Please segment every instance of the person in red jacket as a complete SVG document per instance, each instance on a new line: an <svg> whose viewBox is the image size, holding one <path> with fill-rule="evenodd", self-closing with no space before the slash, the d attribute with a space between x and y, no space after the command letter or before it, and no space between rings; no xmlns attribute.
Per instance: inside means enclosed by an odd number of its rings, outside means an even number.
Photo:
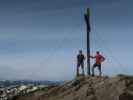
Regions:
<svg viewBox="0 0 133 100"><path fill-rule="evenodd" d="M103 75L102 74L101 67L102 62L106 59L99 53L101 52L97 51L95 56L90 56L90 58L95 59L95 63L93 64L92 71L92 76L96 75L94 73L94 69L97 67L99 71L99 76Z"/></svg>

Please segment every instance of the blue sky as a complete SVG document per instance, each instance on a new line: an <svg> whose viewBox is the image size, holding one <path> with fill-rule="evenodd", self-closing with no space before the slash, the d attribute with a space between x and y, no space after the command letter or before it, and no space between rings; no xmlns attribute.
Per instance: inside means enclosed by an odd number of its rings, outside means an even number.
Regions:
<svg viewBox="0 0 133 100"><path fill-rule="evenodd" d="M105 57L106 57L106 61L103 65L103 71L105 75L112 75L120 73L132 74L132 68L133 64L131 60L133 57L132 53L133 49L132 44L132 31L133 20L132 22L133 15L132 10L133 9L132 5L133 1L131 0L68 0L7 0L1 0L0 3L0 66L0 79L31 79L54 80L65 80L73 78L75 74L76 62L76 55L79 49L83 49L85 54L86 50L86 28L83 15L87 7L90 7L91 11L91 24L92 28L91 37L91 52L93 56L96 50L100 50Z"/></svg>

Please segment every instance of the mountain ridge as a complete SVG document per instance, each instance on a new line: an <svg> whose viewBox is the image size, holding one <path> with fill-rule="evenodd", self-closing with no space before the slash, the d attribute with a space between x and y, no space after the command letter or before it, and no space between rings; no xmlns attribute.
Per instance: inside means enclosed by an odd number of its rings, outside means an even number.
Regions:
<svg viewBox="0 0 133 100"><path fill-rule="evenodd" d="M15 100L133 100L133 76L122 75L118 75L114 77L110 77L106 76L102 77L94 76L96 77L88 76L84 76L86 77L80 76L71 81L67 82L60 86L56 86L49 89L48 90L39 92L39 91L35 93L31 96L27 97L19 97Z"/></svg>

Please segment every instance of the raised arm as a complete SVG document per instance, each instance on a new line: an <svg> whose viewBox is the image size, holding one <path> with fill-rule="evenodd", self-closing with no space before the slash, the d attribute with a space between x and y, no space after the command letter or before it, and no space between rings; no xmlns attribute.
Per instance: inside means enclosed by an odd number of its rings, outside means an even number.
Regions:
<svg viewBox="0 0 133 100"><path fill-rule="evenodd" d="M90 58L94 59L96 57L94 56L90 56Z"/></svg>

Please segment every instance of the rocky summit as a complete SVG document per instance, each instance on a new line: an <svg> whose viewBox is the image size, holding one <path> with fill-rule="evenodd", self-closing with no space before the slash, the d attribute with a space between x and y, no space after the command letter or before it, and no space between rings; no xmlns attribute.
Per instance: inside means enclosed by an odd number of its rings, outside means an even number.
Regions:
<svg viewBox="0 0 133 100"><path fill-rule="evenodd" d="M96 76L94 77L88 76L82 77L84 76L80 76L69 82L65 82L63 85L59 86L55 86L50 88L46 90L41 91L37 91L31 95L30 96L22 97L17 97L16 100L133 100L133 77L131 76L122 75L118 75L115 77L100 77Z"/></svg>

